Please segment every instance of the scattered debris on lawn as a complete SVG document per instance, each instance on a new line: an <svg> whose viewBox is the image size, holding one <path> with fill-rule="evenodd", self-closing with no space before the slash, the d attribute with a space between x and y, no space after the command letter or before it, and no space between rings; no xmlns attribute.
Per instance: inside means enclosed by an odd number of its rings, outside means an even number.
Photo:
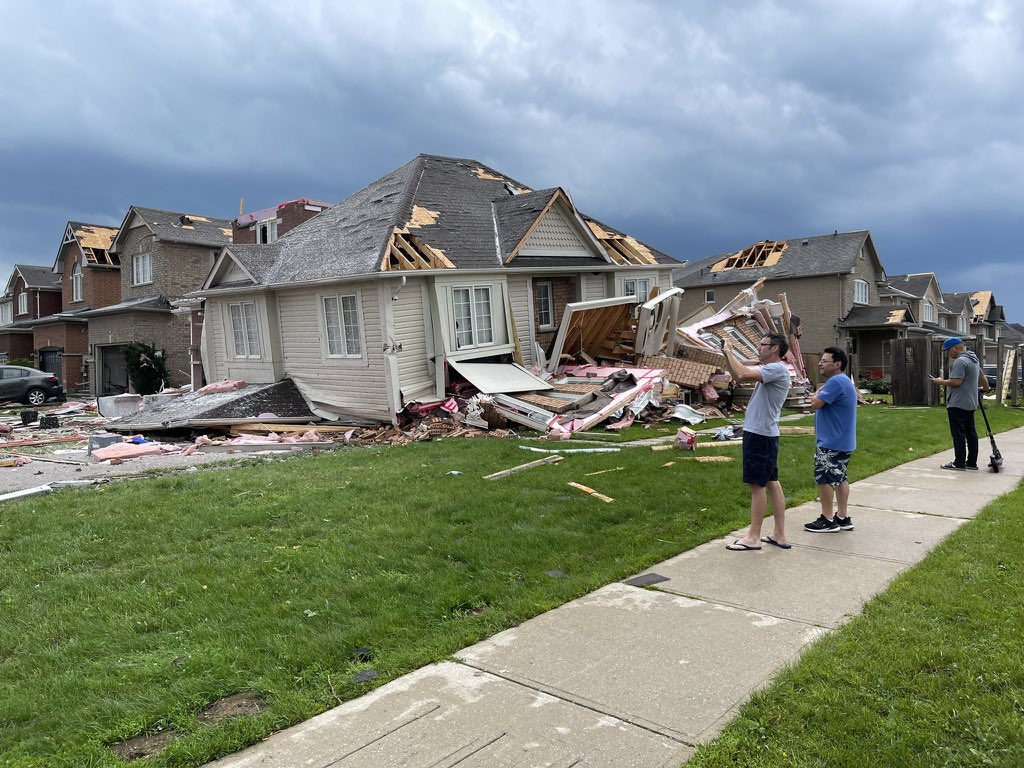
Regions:
<svg viewBox="0 0 1024 768"><path fill-rule="evenodd" d="M563 456L555 454L547 456L543 458L484 476L484 479L490 480L497 479L528 469L548 464L555 463L562 460Z"/></svg>
<svg viewBox="0 0 1024 768"><path fill-rule="evenodd" d="M188 387L148 395L126 394L49 406L0 410L0 468L15 469L33 461L77 466L104 462L119 463L139 457L208 453L255 454L322 450L340 446L405 445L418 441L487 436L518 438L518 426L535 430L549 440L566 440L603 426L606 436L640 423L648 428L682 422L673 444L651 446L655 450L703 448L691 427L710 419L724 419L747 404L753 387L730 381L721 350L725 339L732 339L750 364L757 362L757 343L765 333L782 333L790 339L791 351L785 358L793 379L787 407L806 408L809 385L784 293L776 301L758 298L759 281L717 311L708 307L678 324L679 289L658 292L640 305L632 296L567 304L556 337L546 352L536 349L541 362L530 369L515 363L446 361L446 391L443 400L408 403L394 424L325 422L288 377L272 384L248 384L243 381L214 382L194 392ZM740 420L718 430L714 440L733 445L743 430ZM522 446L528 450L553 454L615 452L618 447L561 450ZM783 434L809 434L811 428L791 427Z"/></svg>

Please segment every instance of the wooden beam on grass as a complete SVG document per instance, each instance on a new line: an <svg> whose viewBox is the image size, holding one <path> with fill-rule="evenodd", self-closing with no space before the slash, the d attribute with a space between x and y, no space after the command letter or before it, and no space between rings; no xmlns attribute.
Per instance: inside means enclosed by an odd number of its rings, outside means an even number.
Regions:
<svg viewBox="0 0 1024 768"><path fill-rule="evenodd" d="M568 485L577 489L607 503L612 503L616 500L610 497L600 493L590 487L574 482L569 482Z"/></svg>
<svg viewBox="0 0 1024 768"><path fill-rule="evenodd" d="M564 458L562 455L554 454L537 460L520 465L485 476L483 479L492 480L497 479L528 469L543 465L556 463Z"/></svg>

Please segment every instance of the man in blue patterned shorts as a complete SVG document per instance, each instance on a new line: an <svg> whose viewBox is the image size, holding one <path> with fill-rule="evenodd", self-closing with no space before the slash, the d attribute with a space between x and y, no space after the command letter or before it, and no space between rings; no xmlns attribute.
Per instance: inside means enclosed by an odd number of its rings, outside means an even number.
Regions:
<svg viewBox="0 0 1024 768"><path fill-rule="evenodd" d="M811 532L833 532L854 530L854 525L848 513L849 484L847 477L848 464L856 445L856 427L857 391L850 377L845 374L848 360L844 351L834 346L824 350L819 362L819 374L825 381L811 398L811 406L815 413L815 427L817 443L814 459L814 475L819 491L822 513L815 521L805 524L804 529ZM833 499L837 508L833 513Z"/></svg>

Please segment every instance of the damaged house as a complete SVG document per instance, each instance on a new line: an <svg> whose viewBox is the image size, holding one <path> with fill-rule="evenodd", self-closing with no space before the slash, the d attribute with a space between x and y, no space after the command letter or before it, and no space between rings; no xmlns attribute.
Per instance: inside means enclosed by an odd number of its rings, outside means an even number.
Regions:
<svg viewBox="0 0 1024 768"><path fill-rule="evenodd" d="M229 379L268 384L290 377L315 414L326 419L362 419L394 423L409 403L439 401L462 380L484 392L538 391L548 386L528 369L540 372L551 354L560 362L562 350L551 353L569 304L619 298L629 316L656 291L669 291L675 259L579 211L563 188L535 190L474 160L422 155L267 244L224 245L202 289L192 296L206 300L202 345L208 380ZM583 344L578 333L562 344ZM608 327L594 331L606 344Z"/></svg>

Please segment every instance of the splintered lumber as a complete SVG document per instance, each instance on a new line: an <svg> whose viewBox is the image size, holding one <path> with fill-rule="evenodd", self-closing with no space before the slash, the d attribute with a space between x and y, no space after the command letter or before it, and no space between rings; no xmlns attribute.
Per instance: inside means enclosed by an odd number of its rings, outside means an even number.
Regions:
<svg viewBox="0 0 1024 768"><path fill-rule="evenodd" d="M613 468L587 473L583 476L591 476L605 473L615 471L623 471L625 467L617 467Z"/></svg>
<svg viewBox="0 0 1024 768"><path fill-rule="evenodd" d="M590 487L574 482L569 482L568 485L577 489L607 503L611 503L615 501L613 498L600 493Z"/></svg>
<svg viewBox="0 0 1024 768"><path fill-rule="evenodd" d="M697 456L689 457L684 460L689 460L701 462L730 462L734 460L734 458L729 456L715 455L706 455L704 456Z"/></svg>
<svg viewBox="0 0 1024 768"><path fill-rule="evenodd" d="M347 432L357 428L352 426L304 424L279 424L257 423L246 423L242 424L231 425L229 432L304 432L314 430L323 433Z"/></svg>
<svg viewBox="0 0 1024 768"><path fill-rule="evenodd" d="M520 465L485 476L483 479L494 480L528 469L543 465L556 463L564 458L562 455L554 454L537 460Z"/></svg>

